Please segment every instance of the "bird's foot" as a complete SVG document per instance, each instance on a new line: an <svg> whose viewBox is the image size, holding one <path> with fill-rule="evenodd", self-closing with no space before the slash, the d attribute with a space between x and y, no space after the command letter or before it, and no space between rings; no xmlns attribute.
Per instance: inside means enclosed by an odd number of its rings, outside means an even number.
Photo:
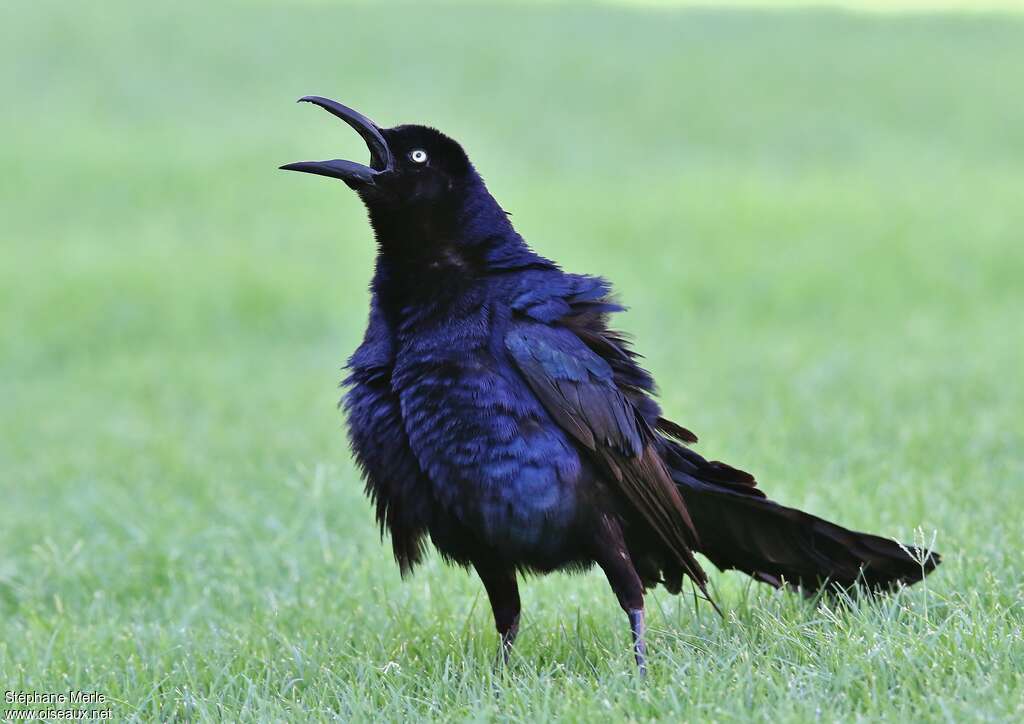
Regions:
<svg viewBox="0 0 1024 724"><path fill-rule="evenodd" d="M508 628L500 632L500 641L498 650L495 661L495 668L500 670L508 665L514 642L518 634L519 624L519 617L517 614Z"/></svg>

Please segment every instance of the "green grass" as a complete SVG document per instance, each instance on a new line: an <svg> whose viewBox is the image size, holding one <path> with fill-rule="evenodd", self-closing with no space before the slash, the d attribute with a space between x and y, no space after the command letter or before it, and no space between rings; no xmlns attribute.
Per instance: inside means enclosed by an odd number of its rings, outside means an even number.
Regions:
<svg viewBox="0 0 1024 724"><path fill-rule="evenodd" d="M574 5L345 7L327 3L175 4L13 2L0 6L0 138L0 400L0 493L4 502L0 572L0 688L18 690L98 689L120 720L650 720L1019 720L1024 714L1024 525L1024 345L1022 341L1024 190L1024 19L994 14L876 15L824 10L723 10ZM874 603L818 606L723 573L712 577L727 623L687 597L650 596L652 672L646 683L634 680L625 620L599 574L526 581L524 627L512 666L500 677L490 667L496 636L477 580L432 558L406 583L379 542L334 409L339 367L361 335L373 249L362 209L342 185L275 171L282 161L365 153L354 133L294 99L310 92L338 97L385 123L428 121L460 138L534 247L574 270L609 275L632 310L621 319L660 381L666 410L701 436L700 451L754 471L772 496L854 526L908 539L934 536L946 562L927 584Z"/></svg>

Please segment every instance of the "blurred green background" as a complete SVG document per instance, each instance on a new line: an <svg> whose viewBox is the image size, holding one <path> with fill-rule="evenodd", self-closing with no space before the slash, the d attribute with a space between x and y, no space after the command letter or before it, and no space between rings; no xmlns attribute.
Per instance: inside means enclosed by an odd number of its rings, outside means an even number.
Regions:
<svg viewBox="0 0 1024 724"><path fill-rule="evenodd" d="M40 2L0 4L0 245L0 478L4 535L0 553L0 684L7 690L99 689L119 720L436 719L1011 720L1024 716L1022 577L1024 298L1024 20L1011 3L844 2L832 7L692 7L682 3L356 4L309 2L128 3ZM653 665L648 683L634 682L623 616L599 574L526 581L519 653L503 676L490 669L496 638L477 580L432 559L404 584L374 528L335 408L340 365L359 342L374 248L361 205L343 185L276 171L297 159L366 156L358 137L326 114L293 102L311 92L338 98L385 124L427 122L460 139L526 239L570 270L608 275L632 310L620 318L660 382L664 407L702 437L698 450L755 472L773 497L857 527L907 539L934 537L947 562L924 586L876 603L817 606L722 573L712 579L729 622L660 591L651 598Z"/></svg>

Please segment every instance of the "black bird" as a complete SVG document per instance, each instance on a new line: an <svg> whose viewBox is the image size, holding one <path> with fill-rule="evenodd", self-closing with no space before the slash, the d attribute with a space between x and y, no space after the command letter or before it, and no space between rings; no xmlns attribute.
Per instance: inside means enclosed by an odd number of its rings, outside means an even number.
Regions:
<svg viewBox="0 0 1024 724"><path fill-rule="evenodd" d="M421 560L428 537L445 559L476 570L487 592L505 657L517 634L520 612L517 573L601 567L630 622L638 667L645 670L644 591L658 584L677 594L686 575L707 597L706 575L693 554L699 552L721 569L737 569L762 582L814 592L826 586L883 589L919 581L940 562L938 554L851 530L767 499L751 475L721 462L709 461L688 447L697 436L663 416L653 397L654 383L623 336L607 326L610 314L621 310L604 278L567 273L530 249L518 234L459 144L435 129L417 125L381 128L354 110L322 96L301 98L328 111L358 131L370 150L370 166L344 160L292 163L281 168L336 178L358 193L367 209L378 249L367 330L362 343L348 361L343 404L351 443L383 533L390 533L394 555L404 576Z"/></svg>

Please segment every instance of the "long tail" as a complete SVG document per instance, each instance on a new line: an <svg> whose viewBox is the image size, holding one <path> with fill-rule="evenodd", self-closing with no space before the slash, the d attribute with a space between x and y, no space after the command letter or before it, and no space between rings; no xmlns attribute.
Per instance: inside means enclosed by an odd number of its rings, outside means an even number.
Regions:
<svg viewBox="0 0 1024 724"><path fill-rule="evenodd" d="M707 461L691 450L668 440L667 459L673 478L680 488L700 539L700 551L720 569L737 569L773 586L799 587L806 592L814 592L826 585L849 587L857 583L875 590L913 584L932 571L941 561L939 554L870 534L852 531L802 511L780 505L766 498L749 475L721 463Z"/></svg>

